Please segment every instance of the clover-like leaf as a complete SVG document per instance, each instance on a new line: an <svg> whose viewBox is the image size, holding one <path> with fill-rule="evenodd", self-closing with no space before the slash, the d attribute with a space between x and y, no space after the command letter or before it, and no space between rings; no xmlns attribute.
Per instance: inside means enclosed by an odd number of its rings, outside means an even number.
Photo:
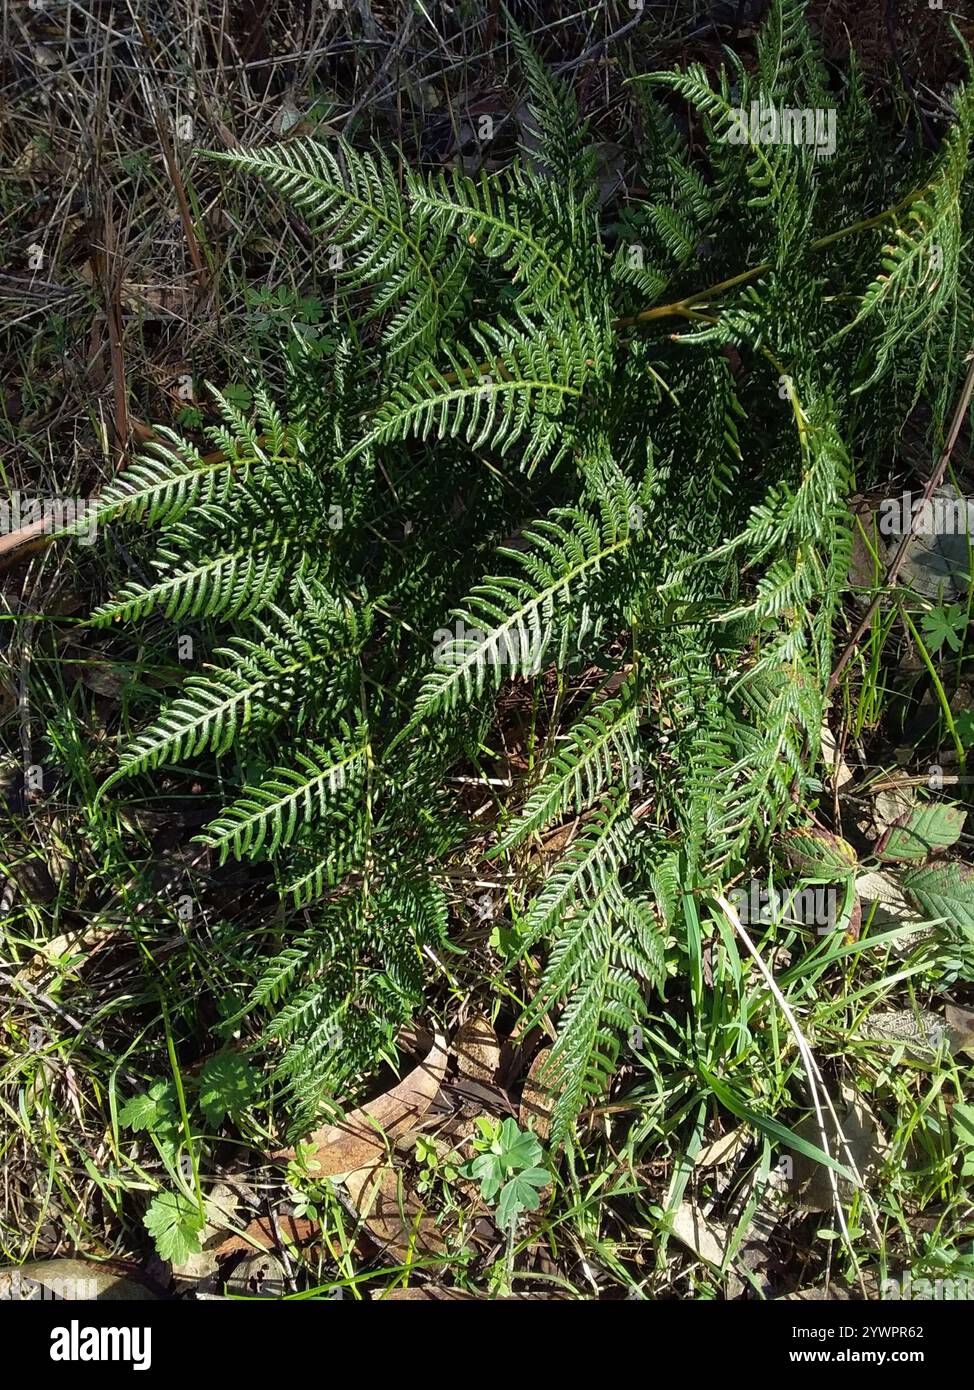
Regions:
<svg viewBox="0 0 974 1390"><path fill-rule="evenodd" d="M200 1234L204 1226L204 1218L196 1204L185 1193L166 1191L158 1194L153 1200L145 1214L144 1223L153 1239L159 1257L175 1264L182 1264L190 1255L201 1252Z"/></svg>
<svg viewBox="0 0 974 1390"><path fill-rule="evenodd" d="M533 1167L517 1173L506 1182L501 1192L497 1208L497 1221L502 1228L506 1228L514 1223L523 1210L536 1210L540 1204L539 1190L549 1185L552 1177L545 1169Z"/></svg>

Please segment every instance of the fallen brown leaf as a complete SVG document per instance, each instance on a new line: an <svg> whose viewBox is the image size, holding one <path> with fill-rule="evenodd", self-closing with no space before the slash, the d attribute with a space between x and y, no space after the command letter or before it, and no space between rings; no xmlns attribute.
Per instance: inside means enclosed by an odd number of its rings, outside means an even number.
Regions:
<svg viewBox="0 0 974 1390"><path fill-rule="evenodd" d="M416 1195L403 1189L400 1172L386 1164L368 1169L361 1169L346 1176L345 1185L353 1203L363 1218L371 1235L393 1258L403 1261L417 1255L442 1254L446 1248L445 1238L431 1217L426 1216L424 1206Z"/></svg>
<svg viewBox="0 0 974 1390"><path fill-rule="evenodd" d="M432 1104L445 1075L448 1058L445 1037L437 1033L425 1060L415 1068L394 1088L351 1113L339 1124L324 1126L310 1135L308 1142L315 1147L308 1157L319 1166L313 1170L316 1179L372 1168L386 1160L390 1141L416 1124ZM289 1162L297 1156L292 1148L271 1155L275 1160Z"/></svg>
<svg viewBox="0 0 974 1390"><path fill-rule="evenodd" d="M79 1259L65 1257L48 1260L34 1261L0 1270L0 1298L13 1301L35 1298L31 1285L37 1285L63 1300L78 1301L152 1300L156 1295L136 1280L105 1265L92 1264Z"/></svg>
<svg viewBox="0 0 974 1390"><path fill-rule="evenodd" d="M709 1222L691 1202L683 1202L674 1214L672 1222L672 1235L703 1260L719 1268L723 1261L729 1242L729 1231Z"/></svg>
<svg viewBox="0 0 974 1390"><path fill-rule="evenodd" d="M492 1082L499 1068L501 1048L495 1031L487 1017L483 1015L476 1015L465 1022L458 1032L454 1045L460 1074L479 1082Z"/></svg>
<svg viewBox="0 0 974 1390"><path fill-rule="evenodd" d="M743 1150L749 1141L749 1132L746 1126L739 1126L702 1148L695 1159L695 1168L707 1168L719 1166L729 1163Z"/></svg>
<svg viewBox="0 0 974 1390"><path fill-rule="evenodd" d="M860 1036L871 1041L904 1046L907 1055L924 1061L937 1052L945 1039L951 1037L947 1024L934 1011L926 1010L902 1009L869 1015L860 1026Z"/></svg>
<svg viewBox="0 0 974 1390"><path fill-rule="evenodd" d="M875 1113L861 1094L851 1086L841 1085L841 1102L834 1105L842 1133L841 1138L831 1114L826 1111L824 1123L830 1153L841 1162L848 1163L850 1153L865 1184L875 1179L889 1150L889 1142ZM793 1158L793 1188L796 1204L805 1211L830 1211L834 1202L833 1183L825 1166L799 1152ZM796 1127L795 1133L818 1147L822 1147L822 1138L816 1115L809 1113ZM847 1181L840 1177L836 1179L838 1193L843 1200L851 1199L852 1189Z"/></svg>
<svg viewBox="0 0 974 1390"><path fill-rule="evenodd" d="M523 1086L518 1118L522 1128L531 1127L540 1140L546 1140L550 1132L556 1093L552 1078L548 1072L548 1064L551 1052L551 1048L543 1048L533 1059Z"/></svg>
<svg viewBox="0 0 974 1390"><path fill-rule="evenodd" d="M964 1009L948 1004L945 1008L945 1019L951 1040L951 1050L955 1052L961 1050L974 1056L974 1011Z"/></svg>
<svg viewBox="0 0 974 1390"><path fill-rule="evenodd" d="M253 1254L255 1249L274 1250L280 1245L272 1223L267 1217L259 1217L249 1224L243 1234L232 1235L212 1252L219 1259L237 1253ZM319 1226L310 1220L288 1216L278 1216L276 1220L281 1241L299 1246L309 1243L318 1233Z"/></svg>

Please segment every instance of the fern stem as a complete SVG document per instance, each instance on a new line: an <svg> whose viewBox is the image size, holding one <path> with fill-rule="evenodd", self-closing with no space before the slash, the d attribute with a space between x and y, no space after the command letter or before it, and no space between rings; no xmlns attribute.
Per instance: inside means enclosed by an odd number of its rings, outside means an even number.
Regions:
<svg viewBox="0 0 974 1390"><path fill-rule="evenodd" d="M616 319L612 328L617 331L666 317L680 316L696 305L749 282L774 269L773 262L764 262L757 266L721 281L701 291L664 305L653 306L632 315ZM810 250L821 250L851 235L874 228L894 217L925 196L928 190L924 188L913 192L894 206L870 218L863 219L810 242Z"/></svg>

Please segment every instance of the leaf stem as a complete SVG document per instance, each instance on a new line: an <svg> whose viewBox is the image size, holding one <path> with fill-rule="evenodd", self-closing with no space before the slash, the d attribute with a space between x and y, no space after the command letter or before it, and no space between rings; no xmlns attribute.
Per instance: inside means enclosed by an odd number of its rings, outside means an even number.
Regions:
<svg viewBox="0 0 974 1390"><path fill-rule="evenodd" d="M630 316L616 319L613 324L614 330L618 331L644 323L667 317L682 316L694 306L757 278L773 269L773 262L764 262L757 266L668 304L653 306ZM926 194L928 189L924 188L913 192L892 207L879 214L856 222L810 242L810 250L821 250L842 239L862 231L873 229L889 219L895 217Z"/></svg>
<svg viewBox="0 0 974 1390"><path fill-rule="evenodd" d="M173 1035L167 1005L160 993L160 999L169 1058L178 1100L183 1132L190 1161L194 1189L202 1220L206 1221L206 1211L200 1183L198 1164L193 1143L185 1095L181 1074L176 1055Z"/></svg>

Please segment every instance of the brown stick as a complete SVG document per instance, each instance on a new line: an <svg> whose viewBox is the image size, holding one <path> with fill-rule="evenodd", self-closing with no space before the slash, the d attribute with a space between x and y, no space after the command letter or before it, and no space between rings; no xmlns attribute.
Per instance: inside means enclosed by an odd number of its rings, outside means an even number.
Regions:
<svg viewBox="0 0 974 1390"><path fill-rule="evenodd" d="M0 572L4 571L26 555L43 548L49 538L48 533L48 524L42 519L10 533L0 536Z"/></svg>
<svg viewBox="0 0 974 1390"><path fill-rule="evenodd" d="M104 222L105 247L104 262L104 285L106 321L109 343L115 405L115 422L116 442L120 460L120 467L124 467L129 438L129 430L123 330L121 307L121 280L114 226L110 206L106 206Z"/></svg>

